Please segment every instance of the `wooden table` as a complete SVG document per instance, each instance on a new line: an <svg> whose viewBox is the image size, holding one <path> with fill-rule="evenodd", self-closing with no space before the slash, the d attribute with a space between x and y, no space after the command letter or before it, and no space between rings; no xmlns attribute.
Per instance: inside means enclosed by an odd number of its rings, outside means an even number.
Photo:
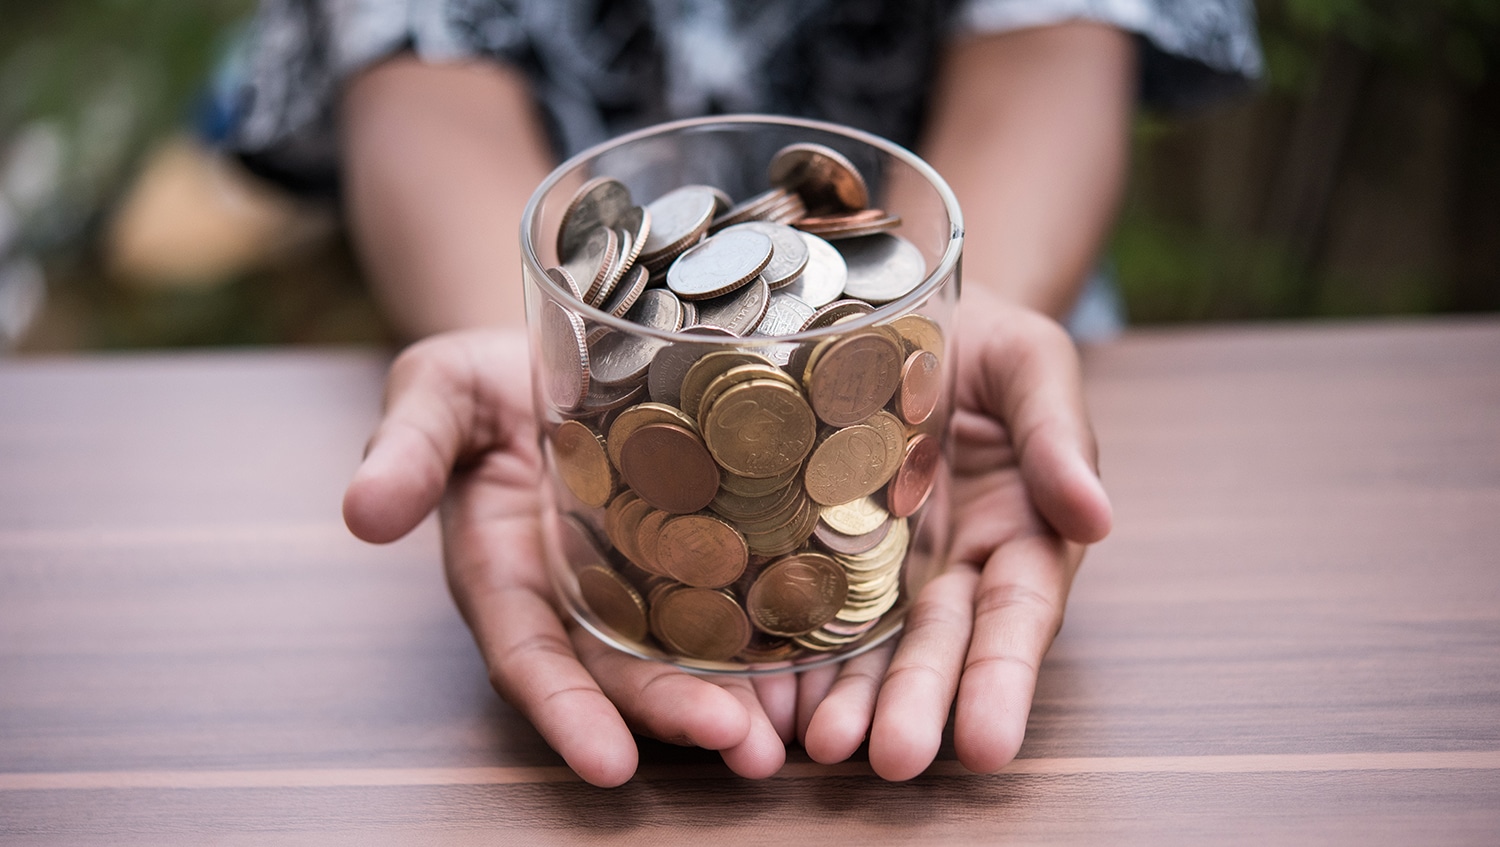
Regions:
<svg viewBox="0 0 1500 847"><path fill-rule="evenodd" d="M1091 396L1118 518L1115 534L1091 552L1073 595L1066 627L1047 660L1022 757L1001 775L970 776L946 753L924 778L885 785L860 762L823 768L795 752L781 776L756 783L731 777L711 755L648 744L638 778L615 791L584 786L488 688L481 664L443 589L433 525L390 547L364 546L345 533L338 500L376 413L384 360L373 352L237 352L19 360L0 363L0 842L53 844L510 843L654 844L1311 843L1496 844L1500 828L1500 319L1140 332L1087 354Z"/></svg>

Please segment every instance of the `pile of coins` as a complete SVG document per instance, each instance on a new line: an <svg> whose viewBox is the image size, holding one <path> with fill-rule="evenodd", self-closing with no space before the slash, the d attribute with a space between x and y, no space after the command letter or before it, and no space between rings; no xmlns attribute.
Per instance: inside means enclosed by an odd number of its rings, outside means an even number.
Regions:
<svg viewBox="0 0 1500 847"><path fill-rule="evenodd" d="M666 338L614 328L588 318L563 298L547 299L540 312L540 389L552 412L544 428L550 468L576 502L564 508L554 533L592 615L623 640L701 662L768 665L842 650L870 635L910 589L902 579L913 527L942 467L940 431L946 422L943 332L937 322L915 312L813 342L733 346L724 339L781 337L862 317L914 290L927 275L922 252L897 234L900 217L868 206L867 183L845 156L818 144L793 144L771 160L767 190L738 204L712 186L681 186L641 206L619 180L599 176L580 187L562 215L555 247L561 264L545 273L573 299L640 326L674 335Z"/></svg>

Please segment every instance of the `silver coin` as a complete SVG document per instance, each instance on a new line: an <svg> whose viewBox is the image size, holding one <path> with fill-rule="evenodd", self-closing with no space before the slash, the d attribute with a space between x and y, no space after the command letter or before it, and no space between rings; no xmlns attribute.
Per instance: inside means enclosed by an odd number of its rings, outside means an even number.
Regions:
<svg viewBox="0 0 1500 847"><path fill-rule="evenodd" d="M844 293L848 273L848 269L844 259L837 248L822 238L806 233L798 233L808 247L809 259L803 272L782 290L796 297L814 308L818 308L836 300Z"/></svg>
<svg viewBox="0 0 1500 847"><path fill-rule="evenodd" d="M773 292L791 283L805 269L809 256L808 247L798 231L787 225L766 221L750 221L725 228L723 233L744 228L759 232L770 237L774 248L771 260L760 275Z"/></svg>
<svg viewBox="0 0 1500 847"><path fill-rule="evenodd" d="M853 317L862 316L874 312L874 307L862 300L846 299L835 301L817 309L803 324L801 329L805 331L829 326Z"/></svg>
<svg viewBox="0 0 1500 847"><path fill-rule="evenodd" d="M595 229L588 239L564 265L583 293L584 302L592 301L613 267L618 250L618 235L611 228L601 227Z"/></svg>
<svg viewBox="0 0 1500 847"><path fill-rule="evenodd" d="M606 273L602 282L596 289L593 297L588 301L589 305L598 308L609 296L629 266L628 255L632 251L633 239L630 231L622 228L615 230L618 238L615 256L610 268Z"/></svg>
<svg viewBox="0 0 1500 847"><path fill-rule="evenodd" d="M590 379L590 359L584 332L584 323L581 317L550 299L543 307L541 329L541 353L548 397L556 408L566 411L577 407L587 392Z"/></svg>
<svg viewBox="0 0 1500 847"><path fill-rule="evenodd" d="M647 384L648 392L652 400L678 407L681 402L681 384L688 370L704 355L715 350L724 349L720 344L677 341L657 351L649 368ZM718 326L691 325L683 327L680 332L686 335L698 335L716 338L734 338L734 334Z"/></svg>
<svg viewBox="0 0 1500 847"><path fill-rule="evenodd" d="M666 286L680 297L691 300L701 300L725 295L754 280L770 260L773 249L771 238L761 233L748 230L739 230L732 232L726 231L706 239L685 252L668 269Z"/></svg>
<svg viewBox="0 0 1500 847"><path fill-rule="evenodd" d="M926 263L919 249L909 241L899 236L883 233L840 241L838 248L847 264L848 277L844 290L845 295L861 299L878 306L900 298L920 285L926 274Z"/></svg>
<svg viewBox="0 0 1500 847"><path fill-rule="evenodd" d="M546 275L562 288L570 293L577 299L582 301L582 293L572 275L564 267L553 267L546 270Z"/></svg>
<svg viewBox="0 0 1500 847"><path fill-rule="evenodd" d="M768 286L762 278L758 277L730 294L697 302L697 324L722 327L739 337L748 334L757 328L766 314L771 294Z"/></svg>
<svg viewBox="0 0 1500 847"><path fill-rule="evenodd" d="M753 334L757 336L775 337L793 334L800 331L807 320L811 318L816 310L810 305L793 295L783 290L772 293L766 314Z"/></svg>
<svg viewBox="0 0 1500 847"><path fill-rule="evenodd" d="M626 331L609 329L591 343L588 349L590 374L594 382L609 387L642 383L653 358L658 350L669 342ZM674 332L681 327L681 308L677 298L668 291L654 289L645 291L623 318L636 324L667 332Z"/></svg>
<svg viewBox="0 0 1500 847"><path fill-rule="evenodd" d="M616 179L602 176L590 180L580 187L564 212L559 228L557 246L559 260L566 263L585 245L595 230L601 227L617 227L621 219L633 206L628 188Z"/></svg>
<svg viewBox="0 0 1500 847"><path fill-rule="evenodd" d="M627 272L614 289L612 296L599 309L617 317L624 317L637 301L645 289L650 274L644 266L637 265Z"/></svg>
<svg viewBox="0 0 1500 847"><path fill-rule="evenodd" d="M707 186L691 185L677 188L645 206L652 222L639 259L649 264L658 261L663 256L680 252L693 243L704 233L713 217L717 202L715 190Z"/></svg>

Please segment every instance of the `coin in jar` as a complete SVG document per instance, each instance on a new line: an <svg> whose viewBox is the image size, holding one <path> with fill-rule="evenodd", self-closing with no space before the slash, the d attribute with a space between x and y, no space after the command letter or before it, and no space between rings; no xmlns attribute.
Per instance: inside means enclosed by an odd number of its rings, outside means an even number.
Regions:
<svg viewBox="0 0 1500 847"><path fill-rule="evenodd" d="M752 630L749 620L738 602L730 595L718 589L686 587L663 593L649 610L650 630L669 651L683 657L720 662L731 659L749 644Z"/></svg>
<svg viewBox="0 0 1500 847"><path fill-rule="evenodd" d="M812 355L804 379L812 407L820 419L833 426L846 426L862 422L887 403L900 383L901 351L889 334L871 329L822 342Z"/></svg>
<svg viewBox="0 0 1500 847"><path fill-rule="evenodd" d="M804 553L783 558L767 566L756 579L746 595L746 608L753 625L762 632L773 635L792 636L805 634L832 620L847 599L847 580L843 570L832 558L816 553Z"/></svg>
<svg viewBox="0 0 1500 847"><path fill-rule="evenodd" d="M789 226L768 221L749 221L725 229L726 232L744 228L762 233L771 239L773 247L772 259L761 272L761 276L772 291L777 290L794 281L804 270L809 260L809 251L806 242L797 230Z"/></svg>
<svg viewBox="0 0 1500 847"><path fill-rule="evenodd" d="M808 260L803 271L781 290L796 297L816 309L826 305L840 298L845 289L848 277L847 264L838 249L824 239L808 233L799 233L808 250Z"/></svg>
<svg viewBox="0 0 1500 847"><path fill-rule="evenodd" d="M728 294L755 279L770 260L773 249L771 239L759 232L736 229L727 230L710 237L688 249L672 264L667 273L667 287L680 297L690 300L703 300Z"/></svg>
<svg viewBox="0 0 1500 847"><path fill-rule="evenodd" d="M559 260L567 262L600 227L616 227L618 221L634 206L628 188L618 180L607 176L600 176L589 180L578 189L564 211L559 225L556 247Z"/></svg>
<svg viewBox="0 0 1500 847"><path fill-rule="evenodd" d="M590 375L589 356L585 340L585 326L581 317L550 299L542 309L540 336L543 374L548 397L554 406L564 411L576 408L588 391Z"/></svg>
<svg viewBox="0 0 1500 847"><path fill-rule="evenodd" d="M674 342L656 352L648 371L648 388L652 401L682 407L681 390L686 373L705 355L720 349L719 345L682 340ZM699 335L711 338L733 338L734 334L722 328L699 325L683 326L680 332L686 335Z"/></svg>
<svg viewBox="0 0 1500 847"><path fill-rule="evenodd" d="M847 278L844 288L846 296L858 298L877 306L896 300L918 287L926 276L926 264L920 250L907 239L887 233L840 241L838 248L847 266Z"/></svg>
<svg viewBox="0 0 1500 847"><path fill-rule="evenodd" d="M850 502L878 491L890 478L896 467L888 456L886 441L876 429L864 424L857 424L834 431L813 450L804 473L804 484L809 497L824 506Z"/></svg>
<svg viewBox="0 0 1500 847"><path fill-rule="evenodd" d="M587 426L577 421L563 421L552 435L553 454L558 473L569 490L584 504L597 508L604 507L613 494L617 484L617 477L607 455L603 438Z"/></svg>
<svg viewBox="0 0 1500 847"><path fill-rule="evenodd" d="M816 435L816 423L812 411L798 391L777 380L759 379L737 385L726 391L702 418L702 432L711 454L730 472L743 477L760 478L777 476L800 464L812 448Z"/></svg>
<svg viewBox="0 0 1500 847"><path fill-rule="evenodd" d="M677 188L648 203L645 209L650 214L651 227L637 260L652 268L670 261L696 242L706 231L715 211L717 200L714 189L699 185L690 185Z"/></svg>
<svg viewBox="0 0 1500 847"><path fill-rule="evenodd" d="M699 511L711 502L719 487L719 469L698 435L682 427L663 423L652 423L644 426L632 433L621 447L620 456L621 471L627 484L636 494L656 508L676 514L684 514Z"/></svg>
<svg viewBox="0 0 1500 847"><path fill-rule="evenodd" d="M888 511L895 517L905 517L914 513L925 503L933 488L942 459L940 446L936 438L924 432L913 437L908 443L903 461L890 483L887 492Z"/></svg>
<svg viewBox="0 0 1500 847"><path fill-rule="evenodd" d="M743 536L725 521L708 514L688 514L669 519L662 525L657 542L657 560L667 575L689 586L716 588L730 585L743 573L748 561L749 551Z"/></svg>
<svg viewBox="0 0 1500 847"><path fill-rule="evenodd" d="M596 565L590 565L577 572L579 591L586 605L604 625L628 640L637 641L644 639L648 631L648 624L646 604L639 594L625 579L612 569Z"/></svg>
<svg viewBox="0 0 1500 847"><path fill-rule="evenodd" d="M811 213L862 209L867 205L869 196L867 185L856 167L842 154L824 145L812 143L795 143L782 148L773 156L768 172L769 181L773 185L797 192Z"/></svg>
<svg viewBox="0 0 1500 847"><path fill-rule="evenodd" d="M737 336L744 336L757 328L765 317L770 303L770 290L763 279L757 278L737 290L728 294L696 303L698 311L697 322L702 325L721 327Z"/></svg>
<svg viewBox="0 0 1500 847"><path fill-rule="evenodd" d="M911 426L925 422L935 409L942 392L943 383L940 365L937 355L925 350L919 350L910 354L903 365L900 386L896 394L896 409L903 421Z"/></svg>

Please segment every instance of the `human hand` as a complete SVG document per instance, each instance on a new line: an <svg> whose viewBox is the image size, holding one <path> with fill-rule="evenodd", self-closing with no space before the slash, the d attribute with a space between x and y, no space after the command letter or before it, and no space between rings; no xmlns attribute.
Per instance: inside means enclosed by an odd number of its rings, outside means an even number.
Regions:
<svg viewBox="0 0 1500 847"><path fill-rule="evenodd" d="M344 496L344 517L353 534L370 542L390 542L409 532L440 504L445 569L452 594L480 649L496 691L525 716L580 777L601 787L622 784L635 772L638 755L631 729L662 740L719 751L729 768L745 777L765 777L779 770L785 759L784 741L769 722L749 681L737 678L701 679L667 665L638 659L611 648L559 615L542 554L539 453L524 334L468 330L430 338L401 353L390 369L384 415Z"/></svg>
<svg viewBox="0 0 1500 847"><path fill-rule="evenodd" d="M954 438L953 537L949 566L923 589L910 611L899 643L852 659L840 666L756 681L767 715L785 736L794 730L812 759L826 763L846 760L869 735L869 761L879 776L898 781L916 776L933 761L956 696L955 748L961 762L973 772L994 772L1013 759L1021 744L1042 659L1061 626L1068 592L1086 545L1105 537L1112 512L1096 472L1097 448L1084 411L1077 355L1063 329L1039 314L967 291L960 334Z"/></svg>

